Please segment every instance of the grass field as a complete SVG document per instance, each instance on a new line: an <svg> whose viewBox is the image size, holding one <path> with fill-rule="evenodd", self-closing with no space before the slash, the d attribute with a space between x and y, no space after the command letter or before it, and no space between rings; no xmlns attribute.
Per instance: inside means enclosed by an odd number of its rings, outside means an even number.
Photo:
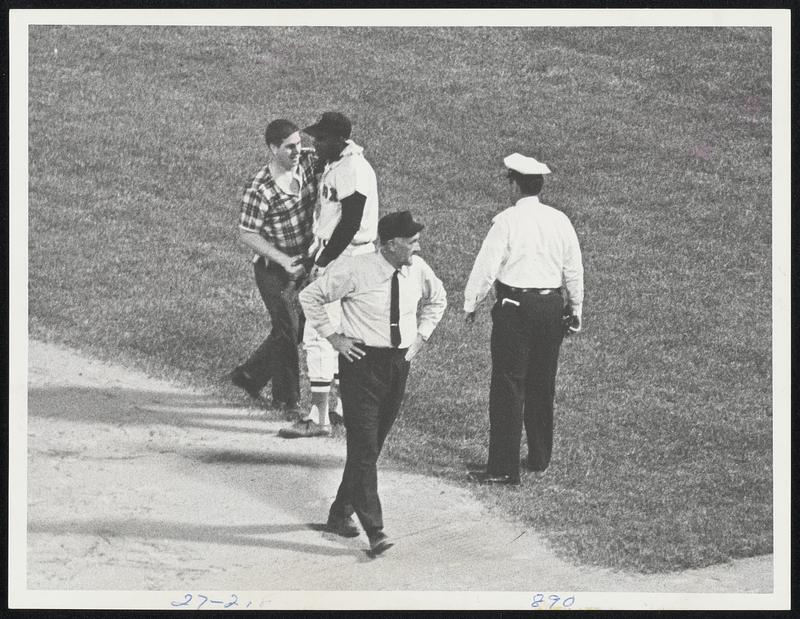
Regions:
<svg viewBox="0 0 800 619"><path fill-rule="evenodd" d="M240 188L264 162L263 127L275 116L310 124L326 109L342 110L353 119L354 133L378 173L382 211L410 208L426 225L422 253L445 283L451 306L422 357L415 362L403 414L387 446L388 458L414 469L463 481L466 464L485 460L488 427L489 303L471 329L460 318L464 282L492 216L508 204L501 158L514 150L535 156L554 169L540 197L570 215L581 239L586 273L585 331L562 347L556 403L556 438L551 469L516 489L478 489L486 500L522 517L565 555L583 562L651 572L699 566L772 551L771 353L770 38L769 29L673 28L228 28L32 26L29 57L29 304L31 337L55 340L239 398L219 379L259 342L268 327L245 250L235 239Z"/></svg>

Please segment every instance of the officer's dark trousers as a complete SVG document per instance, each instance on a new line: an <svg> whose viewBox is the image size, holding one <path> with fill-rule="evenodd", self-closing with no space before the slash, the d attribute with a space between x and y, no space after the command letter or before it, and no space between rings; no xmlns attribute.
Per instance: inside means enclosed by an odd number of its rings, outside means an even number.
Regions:
<svg viewBox="0 0 800 619"><path fill-rule="evenodd" d="M491 339L492 371L490 394L490 439L487 471L491 474L508 475L513 479L519 479L520 444L523 419L528 443L529 468L542 471L547 468L551 456L553 432L553 405L559 350L562 339L561 318L563 301L559 293L543 295L531 291L507 296L520 304L502 303L503 295L498 295L498 300L492 310L493 325Z"/></svg>
<svg viewBox="0 0 800 619"><path fill-rule="evenodd" d="M410 364L405 358L406 349L377 348L366 347L368 353L361 359L351 362L340 355L339 360L340 393L346 432L346 461L341 483L335 500L330 509L330 518L340 518L348 516L355 512L368 536L372 537L383 528L382 511L377 489L377 461L385 440L398 414L404 394Z"/></svg>
<svg viewBox="0 0 800 619"><path fill-rule="evenodd" d="M290 281L285 271L278 265L271 262L265 266L265 259L261 258L254 265L254 273L257 286L270 316L271 330L266 338L241 367L252 377L258 387L263 387L272 379L272 395L274 400L293 405L299 401L299 357L298 346L300 339L300 331L303 318L294 283Z"/></svg>

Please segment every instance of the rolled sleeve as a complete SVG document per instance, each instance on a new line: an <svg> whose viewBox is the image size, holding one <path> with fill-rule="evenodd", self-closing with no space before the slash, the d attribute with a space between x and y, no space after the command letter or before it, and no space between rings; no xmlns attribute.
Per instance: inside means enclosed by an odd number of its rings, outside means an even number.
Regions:
<svg viewBox="0 0 800 619"><path fill-rule="evenodd" d="M239 220L239 227L247 231L260 232L264 224L264 213L266 210L266 206L259 192L258 185L254 184L245 188L242 196Z"/></svg>

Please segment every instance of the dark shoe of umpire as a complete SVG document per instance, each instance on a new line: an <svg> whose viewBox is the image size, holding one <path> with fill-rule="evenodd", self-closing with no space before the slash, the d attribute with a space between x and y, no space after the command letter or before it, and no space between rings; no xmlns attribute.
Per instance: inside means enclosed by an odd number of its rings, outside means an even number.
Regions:
<svg viewBox="0 0 800 619"><path fill-rule="evenodd" d="M370 549L369 553L373 556L378 556L393 546L394 544L383 531L378 531L369 535Z"/></svg>

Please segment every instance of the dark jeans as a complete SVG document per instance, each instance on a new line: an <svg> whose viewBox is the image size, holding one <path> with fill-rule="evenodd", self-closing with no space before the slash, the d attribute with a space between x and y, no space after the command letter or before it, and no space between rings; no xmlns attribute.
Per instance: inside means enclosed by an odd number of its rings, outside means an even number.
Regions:
<svg viewBox="0 0 800 619"><path fill-rule="evenodd" d="M487 470L491 474L508 475L514 479L519 479L520 444L523 420L528 443L528 464L531 469L543 471L548 467L551 455L553 435L553 404L559 351L562 340L561 317L563 302L559 294L538 295L535 291L508 296L520 304L503 303L501 295L492 310L493 325L491 339L492 371L490 394L490 437Z"/></svg>
<svg viewBox="0 0 800 619"><path fill-rule="evenodd" d="M377 461L385 440L398 414L404 394L410 363L404 359L406 349L367 348L367 354L359 360L351 362L339 356L339 371L340 389L346 433L347 453L345 467L336 498L330 509L330 518L340 518L348 516L355 512L368 536L372 537L383 528L382 511L377 489Z"/></svg>
<svg viewBox="0 0 800 619"><path fill-rule="evenodd" d="M257 386L263 387L272 379L272 395L274 400L294 405L299 401L299 358L298 345L304 319L299 303L297 290L284 270L278 265L271 262L265 266L265 259L261 258L254 265L255 280L265 305L270 315L271 331L261 344L240 367L250 375Z"/></svg>

